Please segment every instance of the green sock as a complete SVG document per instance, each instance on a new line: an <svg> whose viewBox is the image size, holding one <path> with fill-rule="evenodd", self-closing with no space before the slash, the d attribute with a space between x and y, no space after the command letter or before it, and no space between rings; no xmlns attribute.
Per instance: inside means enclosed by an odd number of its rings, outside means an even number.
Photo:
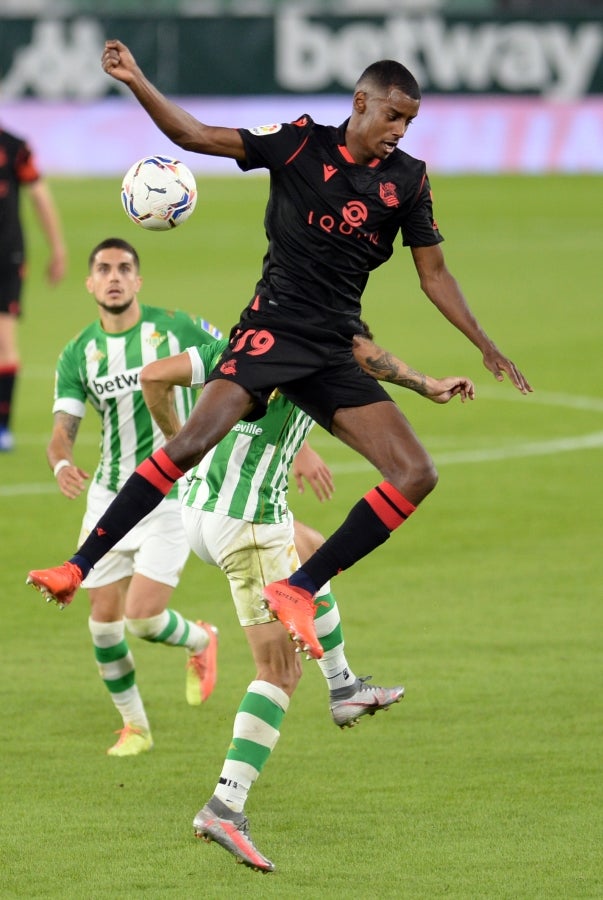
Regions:
<svg viewBox="0 0 603 900"><path fill-rule="evenodd" d="M268 682L256 680L250 684L240 706L234 722L233 736L214 795L236 812L241 812L244 807L250 787L255 782L271 754L280 736L280 726L289 704L289 697L282 689Z"/></svg>

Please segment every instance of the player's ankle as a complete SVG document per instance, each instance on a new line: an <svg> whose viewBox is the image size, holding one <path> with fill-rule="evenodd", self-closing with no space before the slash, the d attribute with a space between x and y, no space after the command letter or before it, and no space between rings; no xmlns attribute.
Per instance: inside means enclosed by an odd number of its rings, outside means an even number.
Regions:
<svg viewBox="0 0 603 900"><path fill-rule="evenodd" d="M306 573L299 569L289 577L289 583L293 586L301 588L309 592L310 594L315 595L319 587L313 581Z"/></svg>

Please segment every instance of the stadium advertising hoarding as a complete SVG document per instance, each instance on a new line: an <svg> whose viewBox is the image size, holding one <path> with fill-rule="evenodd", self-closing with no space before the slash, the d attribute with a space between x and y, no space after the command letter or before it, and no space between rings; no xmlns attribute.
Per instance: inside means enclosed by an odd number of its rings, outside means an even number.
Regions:
<svg viewBox="0 0 603 900"><path fill-rule="evenodd" d="M433 172L603 172L603 18L511 20L463 19L434 14L348 17L309 16L288 11L274 17L173 18L87 17L0 20L0 120L6 127L32 139L45 172L50 174L123 175L134 159L153 153L171 153L173 149L123 87L101 71L100 58L105 38L117 36L128 43L146 73L166 93L178 99L194 115L213 124L247 127L277 121L289 121L305 111L321 122L339 123L349 114L351 89L360 70L374 59L393 56L407 62L425 89L419 124L404 138L403 149L426 161ZM180 154L193 171L210 174L237 171L230 161Z"/></svg>
<svg viewBox="0 0 603 900"><path fill-rule="evenodd" d="M97 63L105 38L118 36L130 46L142 67L163 92L181 95L227 95L248 96L301 93L348 94L361 70L374 59L394 57L405 62L417 77L425 91L434 94L527 94L565 101L603 92L603 9L600 18L463 18L434 13L348 16L309 15L290 7L272 17L228 16L187 18L107 16L36 19L2 19L0 31L0 95L9 100L26 95L50 99L96 99L116 90L115 83L101 74Z"/></svg>
<svg viewBox="0 0 603 900"><path fill-rule="evenodd" d="M450 174L514 172L532 173L553 172L582 173L603 171L603 97L593 97L571 103L546 101L531 97L425 97L418 121L405 137L400 147L414 156L426 160L430 171ZM115 97L91 103L52 102L29 99L0 104L0 124L33 140L42 169L49 174L122 176L135 160L152 153L174 155L175 148L158 130L143 110L130 98ZM310 113L318 123L340 123L350 114L350 97L304 96L295 97L199 98L175 98L193 115L212 124L246 127L291 120L303 113ZM238 174L238 167L230 160L178 151L178 156L197 174Z"/></svg>

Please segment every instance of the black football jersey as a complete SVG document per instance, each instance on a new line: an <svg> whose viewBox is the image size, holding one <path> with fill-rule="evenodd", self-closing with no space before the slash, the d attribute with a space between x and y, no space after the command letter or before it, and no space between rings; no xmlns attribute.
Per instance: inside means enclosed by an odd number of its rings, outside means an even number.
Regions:
<svg viewBox="0 0 603 900"><path fill-rule="evenodd" d="M424 163L396 148L387 158L368 165L356 165L345 146L346 121L339 127L317 125L307 114L294 122L240 130L247 158L240 166L243 170L266 168L270 170L270 192L265 217L268 245L257 293L280 307L279 311L340 331L342 320L358 321L361 297L371 271L390 258L399 231L404 245L414 247L431 246L443 240L434 221L430 187Z"/></svg>
<svg viewBox="0 0 603 900"><path fill-rule="evenodd" d="M38 179L39 174L31 152L25 141L7 132L0 129L0 263L21 264L24 248L23 234L19 214L19 189L21 184L30 183Z"/></svg>

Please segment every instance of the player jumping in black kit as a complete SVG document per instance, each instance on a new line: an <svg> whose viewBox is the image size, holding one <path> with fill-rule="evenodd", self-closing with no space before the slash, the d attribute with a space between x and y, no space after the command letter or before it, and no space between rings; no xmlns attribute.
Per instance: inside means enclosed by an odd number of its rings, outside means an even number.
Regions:
<svg viewBox="0 0 603 900"><path fill-rule="evenodd" d="M164 97L144 76L127 48L117 40L107 41L103 56L104 71L126 84L164 134L185 150L235 159L242 169L269 168L272 177L265 222L268 241L262 275L252 299L232 333L230 346L213 372L190 417L178 435L138 467L77 553L61 567L30 572L29 581L61 605L68 603L92 566L168 493L175 480L204 457L239 419L260 417L275 387L375 466L384 479L352 508L344 523L291 578L265 587L266 602L302 649L318 658L322 651L313 626L314 594L322 584L372 551L406 520L437 483L433 462L402 413L376 381L361 372L352 357L352 339L361 316L361 297L371 271L389 258L399 231L412 254L422 289L440 312L480 350L485 365L500 382L506 374L522 394L532 390L524 376L487 336L471 312L459 286L446 267L440 245L442 238L433 219L430 189L424 164L396 148L420 108L420 90L412 74L398 62L381 60L364 71L355 88L351 117L339 128L317 126L307 114L290 124L238 129L207 126Z"/></svg>

